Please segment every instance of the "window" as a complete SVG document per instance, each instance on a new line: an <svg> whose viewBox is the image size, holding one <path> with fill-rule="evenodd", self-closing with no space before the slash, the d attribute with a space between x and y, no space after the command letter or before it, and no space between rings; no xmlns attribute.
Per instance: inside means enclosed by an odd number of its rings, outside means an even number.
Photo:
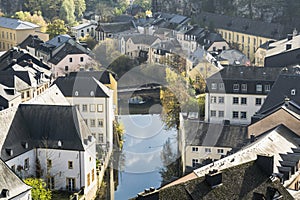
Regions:
<svg viewBox="0 0 300 200"><path fill-rule="evenodd" d="M250 37L248 37L248 44L250 44Z"/></svg>
<svg viewBox="0 0 300 200"><path fill-rule="evenodd" d="M219 118L223 118L224 116L224 111L218 111L218 116Z"/></svg>
<svg viewBox="0 0 300 200"><path fill-rule="evenodd" d="M269 85L265 85L265 92L269 92L271 88L272 87L268 84Z"/></svg>
<svg viewBox="0 0 300 200"><path fill-rule="evenodd" d="M255 105L261 105L262 103L262 99L260 98L256 98L255 101Z"/></svg>
<svg viewBox="0 0 300 200"><path fill-rule="evenodd" d="M27 91L26 93L27 97L30 97L30 91Z"/></svg>
<svg viewBox="0 0 300 200"><path fill-rule="evenodd" d="M239 98L237 97L233 97L233 104L239 104Z"/></svg>
<svg viewBox="0 0 300 200"><path fill-rule="evenodd" d="M48 177L47 180L47 185L49 189L54 189L55 187L54 177Z"/></svg>
<svg viewBox="0 0 300 200"><path fill-rule="evenodd" d="M229 33L229 40L231 40L231 33Z"/></svg>
<svg viewBox="0 0 300 200"><path fill-rule="evenodd" d="M104 123L103 124L103 119L98 119L98 127L103 127Z"/></svg>
<svg viewBox="0 0 300 200"><path fill-rule="evenodd" d="M198 159L192 159L192 167L196 167L197 166L199 162Z"/></svg>
<svg viewBox="0 0 300 200"><path fill-rule="evenodd" d="M215 110L211 110L211 117L216 117L216 111Z"/></svg>
<svg viewBox="0 0 300 200"><path fill-rule="evenodd" d="M198 147L192 147L192 152L198 152Z"/></svg>
<svg viewBox="0 0 300 200"><path fill-rule="evenodd" d="M242 84L241 87L242 92L247 92L247 84Z"/></svg>
<svg viewBox="0 0 300 200"><path fill-rule="evenodd" d="M97 107L97 111L99 112L103 112L103 104L98 104Z"/></svg>
<svg viewBox="0 0 300 200"><path fill-rule="evenodd" d="M217 153L222 154L224 153L224 150L222 149L217 149Z"/></svg>
<svg viewBox="0 0 300 200"><path fill-rule="evenodd" d="M200 76L197 75L196 78L195 82L198 83L200 83Z"/></svg>
<svg viewBox="0 0 300 200"><path fill-rule="evenodd" d="M83 104L82 107L82 112L87 112L88 108L87 104Z"/></svg>
<svg viewBox="0 0 300 200"><path fill-rule="evenodd" d="M211 85L211 89L214 90L218 89L217 88L217 83L212 83Z"/></svg>
<svg viewBox="0 0 300 200"><path fill-rule="evenodd" d="M12 33L10 33L10 40L12 40Z"/></svg>
<svg viewBox="0 0 300 200"><path fill-rule="evenodd" d="M239 84L234 84L233 87L233 91L236 91L234 92L239 91Z"/></svg>
<svg viewBox="0 0 300 200"><path fill-rule="evenodd" d="M239 35L237 33L236 38L237 42L239 42Z"/></svg>
<svg viewBox="0 0 300 200"><path fill-rule="evenodd" d="M88 125L87 119L84 119L85 124Z"/></svg>
<svg viewBox="0 0 300 200"><path fill-rule="evenodd" d="M95 104L90 104L90 112L95 112Z"/></svg>
<svg viewBox="0 0 300 200"><path fill-rule="evenodd" d="M87 186L90 186L90 173L88 173L87 176Z"/></svg>
<svg viewBox="0 0 300 200"><path fill-rule="evenodd" d="M296 89L292 89L291 91L291 95L294 96L296 95Z"/></svg>
<svg viewBox="0 0 300 200"><path fill-rule="evenodd" d="M65 66L65 71L68 71L69 68L67 67L69 66Z"/></svg>
<svg viewBox="0 0 300 200"><path fill-rule="evenodd" d="M244 36L242 36L242 43L244 43Z"/></svg>
<svg viewBox="0 0 300 200"><path fill-rule="evenodd" d="M103 133L99 133L98 136L98 141L99 143L103 143Z"/></svg>
<svg viewBox="0 0 300 200"><path fill-rule="evenodd" d="M253 43L255 46L256 44L256 38L254 38Z"/></svg>
<svg viewBox="0 0 300 200"><path fill-rule="evenodd" d="M211 96L211 103L217 103L217 99L216 96Z"/></svg>
<svg viewBox="0 0 300 200"><path fill-rule="evenodd" d="M219 90L224 90L224 83L219 83Z"/></svg>
<svg viewBox="0 0 300 200"><path fill-rule="evenodd" d="M95 123L95 119L90 119L90 125L91 127L95 127L96 126Z"/></svg>
<svg viewBox="0 0 300 200"><path fill-rule="evenodd" d="M205 148L205 152L208 153L210 153L211 152L211 148Z"/></svg>
<svg viewBox="0 0 300 200"><path fill-rule="evenodd" d="M48 159L47 160L47 167L48 169L52 167L52 160Z"/></svg>
<svg viewBox="0 0 300 200"><path fill-rule="evenodd" d="M241 103L242 105L246 105L247 103L247 98L243 97L241 99Z"/></svg>
<svg viewBox="0 0 300 200"><path fill-rule="evenodd" d="M247 119L247 112L243 111L240 113L241 120L242 119Z"/></svg>
<svg viewBox="0 0 300 200"><path fill-rule="evenodd" d="M80 62L83 62L84 61L84 57L80 57Z"/></svg>
<svg viewBox="0 0 300 200"><path fill-rule="evenodd" d="M21 97L23 100L24 96L24 92L21 93Z"/></svg>
<svg viewBox="0 0 300 200"><path fill-rule="evenodd" d="M239 112L237 111L233 111L232 114L232 118L235 119L239 118Z"/></svg>
<svg viewBox="0 0 300 200"><path fill-rule="evenodd" d="M73 61L72 58L69 58L69 62L72 62Z"/></svg>
<svg viewBox="0 0 300 200"><path fill-rule="evenodd" d="M95 171L96 170L92 169L92 183L94 181L95 177Z"/></svg>
<svg viewBox="0 0 300 200"><path fill-rule="evenodd" d="M256 92L262 92L262 85L261 84L257 84L256 87Z"/></svg>
<svg viewBox="0 0 300 200"><path fill-rule="evenodd" d="M28 170L29 168L29 158L26 158L24 161L24 170Z"/></svg>
<svg viewBox="0 0 300 200"><path fill-rule="evenodd" d="M75 178L67 178L66 181L67 184L66 185L67 190L70 191L74 191L75 189Z"/></svg>
<svg viewBox="0 0 300 200"><path fill-rule="evenodd" d="M73 169L73 161L68 161L68 169Z"/></svg>
<svg viewBox="0 0 300 200"><path fill-rule="evenodd" d="M218 103L220 104L224 104L224 97L218 97Z"/></svg>

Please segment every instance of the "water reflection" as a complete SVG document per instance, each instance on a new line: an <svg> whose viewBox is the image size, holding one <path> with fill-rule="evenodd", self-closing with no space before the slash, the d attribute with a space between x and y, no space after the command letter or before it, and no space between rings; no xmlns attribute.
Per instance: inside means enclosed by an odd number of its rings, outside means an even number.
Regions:
<svg viewBox="0 0 300 200"><path fill-rule="evenodd" d="M136 196L137 193L142 191L146 188L153 187L159 187L162 180L159 171L163 166L160 154L164 144L169 139L173 139L173 144L175 148L177 144L175 139L177 134L176 130L166 131L159 115L125 115L119 117L120 122L123 123L125 130L123 151L122 153L124 157L124 166L121 166L122 171L119 171L118 184L114 199L119 200L127 199ZM120 168L120 165L115 167Z"/></svg>

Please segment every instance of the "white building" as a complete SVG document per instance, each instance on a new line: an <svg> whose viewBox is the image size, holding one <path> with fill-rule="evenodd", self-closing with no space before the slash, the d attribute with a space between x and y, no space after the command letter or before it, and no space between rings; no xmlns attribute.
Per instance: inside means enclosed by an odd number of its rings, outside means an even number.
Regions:
<svg viewBox="0 0 300 200"><path fill-rule="evenodd" d="M92 134L96 139L96 143L110 155L112 151L113 137L113 124L114 118L113 93L114 91L110 89L100 82L94 77L87 73L80 73L72 75L65 77L60 77L54 82L59 88L62 92L71 105L76 105L82 116L92 133Z"/></svg>
<svg viewBox="0 0 300 200"><path fill-rule="evenodd" d="M260 108L271 89L273 84L280 72L280 69L276 68L239 67L233 66L228 66L206 79L207 85L205 103L205 122L220 123L225 120L229 120L231 124L248 124L251 122L251 118Z"/></svg>
<svg viewBox="0 0 300 200"><path fill-rule="evenodd" d="M95 30L97 27L97 23L95 22L90 21L83 23L73 27L71 27L71 31L74 36L76 37L76 39L82 38L88 35L92 37L95 37L96 33L95 35Z"/></svg>
<svg viewBox="0 0 300 200"><path fill-rule="evenodd" d="M182 165L182 169L183 173L189 172L194 169L205 165L220 159L241 148L247 140L247 130L246 126L236 125L228 125L222 124L206 123L197 119L192 119L187 116L183 116L181 113L180 118L179 145L179 149L181 156Z"/></svg>
<svg viewBox="0 0 300 200"><path fill-rule="evenodd" d="M57 190L78 191L84 188L84 193L87 199L92 199L95 197L97 188L96 173L96 150L95 141L77 109L73 106L37 105L23 105L21 104L16 113L6 137L1 139L4 140L1 151L1 157L12 170L22 178L31 177L36 177L40 176L46 181L47 185L50 189Z"/></svg>

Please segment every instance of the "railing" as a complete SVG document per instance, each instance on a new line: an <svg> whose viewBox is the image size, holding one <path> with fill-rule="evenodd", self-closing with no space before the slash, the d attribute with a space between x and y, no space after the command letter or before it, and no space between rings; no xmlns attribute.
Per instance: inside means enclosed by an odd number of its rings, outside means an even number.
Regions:
<svg viewBox="0 0 300 200"><path fill-rule="evenodd" d="M77 192L76 192L71 195L70 196L69 200L81 200L85 199L84 190L84 188L81 189Z"/></svg>

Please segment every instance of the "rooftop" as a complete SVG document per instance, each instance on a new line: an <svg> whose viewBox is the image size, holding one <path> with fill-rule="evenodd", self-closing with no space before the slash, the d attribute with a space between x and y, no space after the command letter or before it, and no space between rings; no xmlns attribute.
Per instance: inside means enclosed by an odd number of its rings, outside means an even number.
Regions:
<svg viewBox="0 0 300 200"><path fill-rule="evenodd" d="M37 25L29 22L19 20L19 19L8 18L4 17L0 17L0 27L2 27L10 29L18 30L35 29L41 27Z"/></svg>

